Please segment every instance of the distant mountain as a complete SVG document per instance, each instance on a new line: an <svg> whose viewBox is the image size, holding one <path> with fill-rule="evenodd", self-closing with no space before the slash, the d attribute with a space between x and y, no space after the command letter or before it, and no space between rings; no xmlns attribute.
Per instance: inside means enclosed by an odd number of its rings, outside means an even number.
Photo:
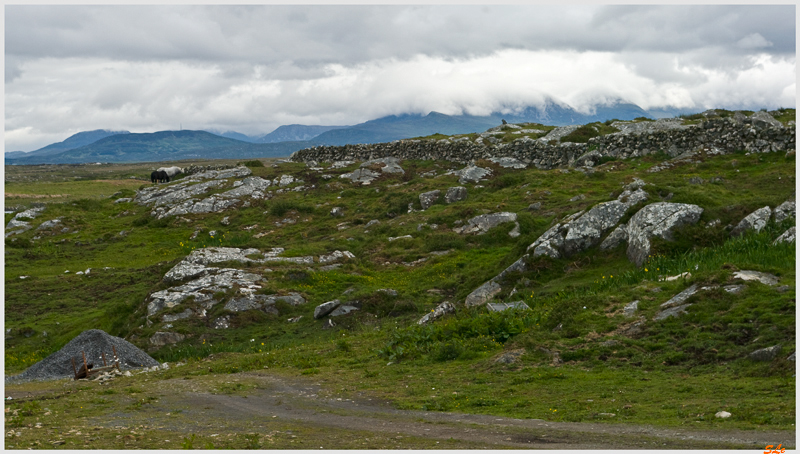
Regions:
<svg viewBox="0 0 800 454"><path fill-rule="evenodd" d="M217 135L223 137L246 142L253 143L257 143L259 139L251 137L241 133L233 131L228 131L220 133L213 130L206 130L206 132Z"/></svg>
<svg viewBox="0 0 800 454"><path fill-rule="evenodd" d="M284 125L271 132L256 139L257 143L272 143L288 141L307 141L321 134L334 129L348 128L348 126L332 126L310 125L304 125L294 124L292 125Z"/></svg>
<svg viewBox="0 0 800 454"><path fill-rule="evenodd" d="M377 143L422 136L438 133L450 135L484 131L500 124L505 120L511 123L538 123L557 126L583 124L611 119L630 120L639 117L653 117L635 104L616 102L596 107L594 115L581 114L570 106L550 100L541 107L528 106L522 109L512 110L505 113L497 112L484 116L459 115L453 116L432 112L427 115L404 114L384 117L353 126L332 130L321 134L308 141L315 145L342 145L350 143Z"/></svg>
<svg viewBox="0 0 800 454"><path fill-rule="evenodd" d="M14 158L28 156L29 154L28 152L20 151L12 151L10 152L5 152L4 157L7 158Z"/></svg>
<svg viewBox="0 0 800 454"><path fill-rule="evenodd" d="M88 145L105 138L116 135L131 134L127 131L113 131L101 129L90 131L80 132L73 135L61 142L51 144L37 150L25 154L26 157L51 155L60 153L64 151L73 149ZM13 157L6 153L5 158Z"/></svg>
<svg viewBox="0 0 800 454"><path fill-rule="evenodd" d="M134 133L122 135L113 135L84 146L54 154L38 156L29 156L13 159L6 158L6 164L15 165L24 164L100 162L144 162L178 160L182 159L245 158L287 156L300 149L308 147L307 142L285 142L274 144L256 144L223 137L203 131L164 131L152 133Z"/></svg>
<svg viewBox="0 0 800 454"><path fill-rule="evenodd" d="M309 141L312 145L340 145L356 143L378 143L414 137L424 136L436 133L447 134L456 134L483 131L500 123L497 119L488 117L460 116L450 116L436 112L432 112L427 115L409 114L387 116L349 127L328 131L317 136Z"/></svg>
<svg viewBox="0 0 800 454"><path fill-rule="evenodd" d="M633 104L619 100L596 106L593 114L582 114L568 105L549 100L542 106L530 106L520 109L504 109L486 116L458 115L453 116L440 113L391 115L351 126L285 125L258 138L232 131L221 133L202 131L163 131L146 134L101 130L78 133L63 141L30 153L10 152L5 155L6 164L76 163L87 162L142 162L187 159L277 157L289 156L292 152L313 146L378 143L423 136L439 133L448 135L481 132L498 125L504 120L513 123L538 123L557 126L588 123L612 119L629 120L640 117L672 116L666 110L650 113Z"/></svg>

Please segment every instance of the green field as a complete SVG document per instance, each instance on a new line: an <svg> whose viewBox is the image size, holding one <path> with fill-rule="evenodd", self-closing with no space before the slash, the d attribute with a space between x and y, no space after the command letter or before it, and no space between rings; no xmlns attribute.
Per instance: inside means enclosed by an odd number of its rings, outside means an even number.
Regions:
<svg viewBox="0 0 800 454"><path fill-rule="evenodd" d="M272 179L287 173L317 187L301 192L289 192L231 211L155 220L147 207L113 200L132 196L149 173L150 164L110 166L101 172L88 166L36 166L16 168L6 179L6 205L48 204L30 231L5 239L5 375L16 374L60 348L82 331L94 328L128 339L160 361L187 363L158 375L160 381L265 369L280 376L312 377L340 396L352 396L356 390L388 400L394 408L493 415L552 421L622 423L698 429L795 430L795 363L785 360L795 349L795 244L773 245L774 239L795 223L794 217L732 240L726 228L762 206L774 207L794 197L796 168L793 153L711 155L655 174L646 170L667 159L664 155L603 163L593 173L505 169L485 160L477 164L492 168L493 176L479 187L467 184L468 200L447 205L442 201L420 212L418 194L459 185L456 177L441 174L461 167L447 162L403 161L404 175L382 177L365 187L337 178L325 179L299 162L251 168L254 175ZM231 313L231 329L217 331L198 318L176 321L172 330L188 336L181 344L155 349L147 341L161 326L145 322L147 295L167 287L161 277L194 248L220 246L286 249L286 256L315 255L347 250L357 256L333 271L309 271L305 265L273 265L262 293L300 292L309 302L300 306L278 305L280 316L254 311ZM676 242L656 241L651 260L640 269L627 260L624 246L604 252L594 248L569 258L532 260L526 272L515 275L498 300L524 300L531 311L494 313L462 306L465 296L522 256L528 246L560 218L616 197L635 176L647 182L648 203L664 200L701 205L704 210L699 223L676 232ZM764 271L780 277L779 287L746 281L744 291L736 296L718 288L693 295L687 315L652 322L659 305L691 284L726 285L736 270ZM451 230L457 223L480 214L501 211L517 212L521 236L510 238L511 224L503 224L482 235L458 235ZM360 300L363 310L335 319L336 327L325 331L312 316L314 306L338 298ZM423 328L415 322L445 299L456 304L458 312ZM647 322L637 335L623 334L630 322L621 309L634 299ZM779 358L765 364L747 359L750 351L781 344ZM56 217L71 231L36 231L37 224ZM509 365L494 361L508 351L518 354ZM220 303L209 311L209 319L226 314ZM662 278L689 271L692 276L668 282ZM79 394L88 401L99 397L89 387ZM329 214L334 206L344 207L344 216L336 219ZM339 174L359 167L355 164L325 173ZM733 414L728 420L713 417L721 409ZM61 198L26 198L26 196L68 194ZM543 203L539 211L526 210L534 201ZM414 238L390 242L386 239L409 234ZM388 288L398 291L395 297L376 290ZM381 222L367 230L365 225L374 218ZM701 177L706 183L691 184L691 177ZM297 222L275 225L288 217ZM90 275L74 274L91 267ZM296 324L285 320L302 315ZM420 176L434 170L438 177Z"/></svg>

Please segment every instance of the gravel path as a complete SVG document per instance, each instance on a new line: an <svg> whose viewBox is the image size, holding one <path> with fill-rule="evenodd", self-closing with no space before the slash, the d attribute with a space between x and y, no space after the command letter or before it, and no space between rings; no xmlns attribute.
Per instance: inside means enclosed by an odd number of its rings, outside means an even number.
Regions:
<svg viewBox="0 0 800 454"><path fill-rule="evenodd" d="M239 394L222 394L213 390L219 385L220 377L187 380L175 379L152 383L150 389L159 394L159 403L145 414L116 413L113 424L129 425L139 417L166 426L170 430L207 436L214 431L239 432L253 431L252 424L260 421L283 422L298 426L312 428L341 435L370 433L395 438L442 440L456 439L488 448L597 449L763 449L768 444L795 447L795 433L788 431L719 430L707 431L620 424L553 422L534 419L518 419L488 415L472 415L453 413L397 410L387 402L365 393L351 399L332 396L312 379L282 378L261 371L227 375L224 384L246 383L257 386ZM182 420L168 420L159 416L177 408L182 408Z"/></svg>

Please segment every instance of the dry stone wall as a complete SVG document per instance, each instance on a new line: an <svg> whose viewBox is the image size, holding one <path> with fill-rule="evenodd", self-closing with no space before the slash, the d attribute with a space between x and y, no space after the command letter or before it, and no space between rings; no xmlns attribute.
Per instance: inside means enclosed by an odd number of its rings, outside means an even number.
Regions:
<svg viewBox="0 0 800 454"><path fill-rule="evenodd" d="M603 156L623 159L651 154L662 151L673 157L689 152L705 150L714 154L730 153L739 150L762 153L783 150L795 150L795 125L784 126L738 115L734 117L710 119L694 125L683 125L681 120L672 119L628 124L636 127L621 128L621 132L593 138L587 143L561 143L544 138L536 140L524 137L509 143L484 145L468 141L452 141L402 140L388 143L335 146L320 146L297 151L292 156L290 160L304 162L331 162L349 160L363 161L385 157L405 159L442 160L465 163L478 159L505 157L513 158L541 169L549 169L574 166L580 157L579 165L596 165Z"/></svg>

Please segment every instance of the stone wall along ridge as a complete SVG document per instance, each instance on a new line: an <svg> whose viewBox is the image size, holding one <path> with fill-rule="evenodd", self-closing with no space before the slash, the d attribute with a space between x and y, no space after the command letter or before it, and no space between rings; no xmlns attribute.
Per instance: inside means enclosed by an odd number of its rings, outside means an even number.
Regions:
<svg viewBox="0 0 800 454"><path fill-rule="evenodd" d="M726 154L741 150L760 153L795 150L795 125L783 126L776 121L771 123L754 119L760 112L749 118L737 114L733 117L708 119L697 124L687 124L681 119L665 119L643 122L614 122L620 132L593 138L586 143L563 143L547 140L547 136L536 140L525 137L506 143L484 145L470 141L458 140L402 140L386 143L337 146L321 146L300 150L292 154L291 161L304 162L363 161L385 157L404 159L442 160L466 164L474 160L495 157L510 157L541 169L572 167L577 159L592 151L592 158L582 160L584 165L595 166L603 156L621 159L644 156L662 151L671 157L676 157L685 153L704 151L711 154Z"/></svg>

